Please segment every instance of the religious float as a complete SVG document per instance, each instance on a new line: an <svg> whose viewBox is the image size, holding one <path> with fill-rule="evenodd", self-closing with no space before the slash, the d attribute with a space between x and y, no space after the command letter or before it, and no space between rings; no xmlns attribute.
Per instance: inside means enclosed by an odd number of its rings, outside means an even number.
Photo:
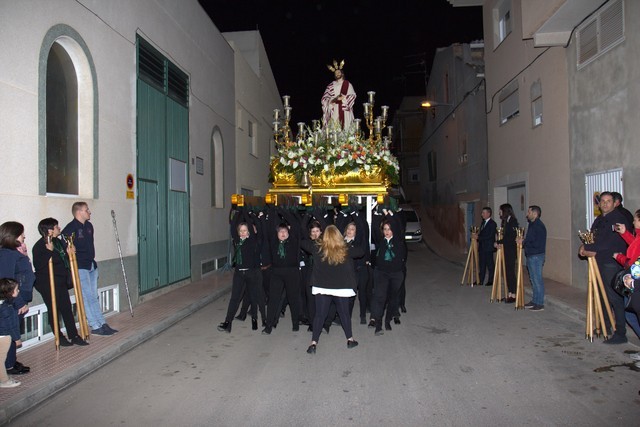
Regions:
<svg viewBox="0 0 640 427"><path fill-rule="evenodd" d="M267 203L278 204L278 196L294 197L300 205L310 206L318 204L345 205L353 203L366 206L385 203L392 185L397 184L399 179L399 166L397 160L390 150L392 142L392 126L387 126L389 106L380 106L380 115L375 116L375 92L367 91L367 100L364 104L364 119L353 119L352 106L356 96L351 85L341 77L344 60L339 64L335 61L328 68L335 74L336 80L328 85L323 98L324 116L322 120L313 120L310 126L300 122L294 135L291 125L292 109L289 96L283 96L284 111L274 110L273 134L277 152L271 159L269 177L272 186L265 198Z"/></svg>

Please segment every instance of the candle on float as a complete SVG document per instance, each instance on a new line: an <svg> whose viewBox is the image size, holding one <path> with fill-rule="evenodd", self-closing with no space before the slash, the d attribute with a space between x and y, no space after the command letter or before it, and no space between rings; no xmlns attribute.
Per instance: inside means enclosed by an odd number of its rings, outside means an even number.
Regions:
<svg viewBox="0 0 640 427"><path fill-rule="evenodd" d="M393 136L392 130L393 132L393 126L388 126L387 128L388 132L388 136L389 140L392 140L392 134Z"/></svg>
<svg viewBox="0 0 640 427"><path fill-rule="evenodd" d="M368 102L372 104L374 103L374 99L375 93L374 91L369 91L367 92L368 96Z"/></svg>
<svg viewBox="0 0 640 427"><path fill-rule="evenodd" d="M304 122L298 122L297 124L298 128L298 132L300 135L304 135Z"/></svg>
<svg viewBox="0 0 640 427"><path fill-rule="evenodd" d="M274 132L278 133L278 129L280 124L281 123L277 120L273 122L273 128Z"/></svg>
<svg viewBox="0 0 640 427"><path fill-rule="evenodd" d="M383 105L382 107L381 105L382 115L382 116L385 121L388 117L388 113L389 107L385 105Z"/></svg>
<svg viewBox="0 0 640 427"><path fill-rule="evenodd" d="M377 117L375 120L375 131L376 133L380 133L381 131L381 127L382 127L381 123L382 121L381 117Z"/></svg>
<svg viewBox="0 0 640 427"><path fill-rule="evenodd" d="M288 120L290 119L291 113L292 108L288 106L286 107L285 108L285 119Z"/></svg>
<svg viewBox="0 0 640 427"><path fill-rule="evenodd" d="M280 110L278 109L274 109L273 112L273 116L275 120L278 120L280 116Z"/></svg>
<svg viewBox="0 0 640 427"><path fill-rule="evenodd" d="M364 113L365 115L369 115L371 111L371 104L367 102L363 104L364 109Z"/></svg>
<svg viewBox="0 0 640 427"><path fill-rule="evenodd" d="M289 106L290 96L286 95L282 97L284 98L283 99L284 107L288 107Z"/></svg>

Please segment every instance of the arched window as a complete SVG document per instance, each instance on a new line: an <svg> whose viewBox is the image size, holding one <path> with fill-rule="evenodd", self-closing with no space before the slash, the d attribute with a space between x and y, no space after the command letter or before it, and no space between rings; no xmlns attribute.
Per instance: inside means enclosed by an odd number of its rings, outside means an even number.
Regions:
<svg viewBox="0 0 640 427"><path fill-rule="evenodd" d="M78 194L78 106L77 102L78 92L77 77L73 63L66 51L59 43L54 43L51 47L47 62L46 89L46 162L47 166L46 175L46 193Z"/></svg>
<svg viewBox="0 0 640 427"><path fill-rule="evenodd" d="M96 73L89 50L80 35L70 27L60 24L51 28L44 37L40 53L39 90L39 146L40 194L71 194L86 198L98 198L98 126L97 117L98 111Z"/></svg>
<svg viewBox="0 0 640 427"><path fill-rule="evenodd" d="M223 180L224 174L223 166L224 162L223 153L223 142L220 130L216 127L213 132L211 146L211 162L212 166L211 177L211 202L213 207L220 208L224 208L224 184Z"/></svg>

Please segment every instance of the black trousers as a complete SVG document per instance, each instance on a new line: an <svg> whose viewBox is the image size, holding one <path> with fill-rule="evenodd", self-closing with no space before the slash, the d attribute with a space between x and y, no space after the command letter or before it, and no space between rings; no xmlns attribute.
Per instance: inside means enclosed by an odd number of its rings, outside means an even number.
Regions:
<svg viewBox="0 0 640 427"><path fill-rule="evenodd" d="M295 327L299 325L300 302L300 275L298 267L287 267L283 268L273 268L271 273L269 301L267 311L267 327L271 328L277 322L281 309L281 297L284 289L290 307L292 324Z"/></svg>
<svg viewBox="0 0 640 427"><path fill-rule="evenodd" d="M67 335L70 339L78 336L78 333L73 312L68 290L66 286L66 283L62 285L56 282L55 289L58 318L62 317L66 329ZM51 290L50 286L39 286L35 288L41 295L48 311L47 314L50 327L53 329L54 325L53 308ZM61 326L59 323L59 329Z"/></svg>
<svg viewBox="0 0 640 427"><path fill-rule="evenodd" d="M300 269L301 279L300 285L301 291L302 308L301 309L301 316L309 320L310 323L312 323L315 316L315 301L314 297L311 292L311 285L310 281L312 269L311 267L305 266Z"/></svg>
<svg viewBox="0 0 640 427"><path fill-rule="evenodd" d="M347 339L352 338L352 332L351 321L349 313L349 303L350 297L340 297L329 295L318 294L314 296L316 309L316 313L313 322L313 326L312 341L318 342L319 338L321 334L323 325L333 302L341 321L341 325Z"/></svg>
<svg viewBox="0 0 640 427"><path fill-rule="evenodd" d="M599 263L598 266L602 277L603 283L608 300L613 312L616 330L614 335L622 336L626 336L626 323L625 312L624 297L615 291L612 286L613 279L617 273L622 267L614 263L609 263L605 264ZM604 307L603 308L603 312L606 327L611 330L609 318Z"/></svg>
<svg viewBox="0 0 640 427"><path fill-rule="evenodd" d="M509 246L504 246L504 257L505 263L506 277L508 292L515 294L517 286L516 272L515 267L516 269L517 248Z"/></svg>
<svg viewBox="0 0 640 427"><path fill-rule="evenodd" d="M368 296L369 274L367 266L362 266L357 268L355 272L356 273L357 289L357 297L359 304L359 311L361 319L366 319L366 313L367 307L370 302ZM355 297L350 299L350 317L352 314L355 303Z"/></svg>
<svg viewBox="0 0 640 427"><path fill-rule="evenodd" d="M389 323L398 310L398 306L399 302L398 295L404 276L403 271L391 272L386 272L378 269L374 269L374 293L372 305L372 317L376 322L381 323L385 309L385 304L388 300L385 323Z"/></svg>
<svg viewBox="0 0 640 427"><path fill-rule="evenodd" d="M487 271L488 269L488 282L493 282L494 277L495 265L494 254L493 250L489 251L478 251L479 265L479 273L480 283L477 285L482 285Z"/></svg>
<svg viewBox="0 0 640 427"><path fill-rule="evenodd" d="M232 322L240 304L244 290L246 290L252 303L251 306L251 315L254 319L257 315L257 310L260 304L259 291L259 287L262 286L262 275L259 268L253 268L243 271L236 269L233 277L231 298L229 302L227 314L225 320L227 322Z"/></svg>

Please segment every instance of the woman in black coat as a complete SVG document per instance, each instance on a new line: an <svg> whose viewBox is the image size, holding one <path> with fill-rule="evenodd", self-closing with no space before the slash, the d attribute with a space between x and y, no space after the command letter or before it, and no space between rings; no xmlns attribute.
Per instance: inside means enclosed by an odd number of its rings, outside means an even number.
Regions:
<svg viewBox="0 0 640 427"><path fill-rule="evenodd" d="M89 344L79 336L76 326L68 290L71 283L70 268L67 244L59 238L61 231L57 220L53 218L45 218L38 224L38 231L42 237L36 242L32 250L35 273L35 288L41 294L47 308L47 312L50 328L54 327L53 311L49 269L49 259L53 260L53 266L57 312L63 319L68 338L67 340L60 330L60 346L70 346L74 344L83 346Z"/></svg>
<svg viewBox="0 0 640 427"><path fill-rule="evenodd" d="M311 344L307 349L307 353L314 354L322 330L322 326L327 315L332 301L335 305L347 340L347 348L353 348L359 344L352 336L351 320L349 313L349 302L351 297L355 296L356 282L355 271L352 259L364 256L363 248L350 247L346 244L342 235L336 226L330 224L325 230L322 237L314 242L310 240L301 240L301 248L313 255L313 268L311 277L312 293L315 299L316 311L313 321L313 332Z"/></svg>
<svg viewBox="0 0 640 427"><path fill-rule="evenodd" d="M507 203L501 205L499 211L502 222L501 226L503 229L503 239L497 242L497 244L503 244L507 286L508 288L508 294L504 301L507 303L514 303L516 295L516 285L517 285L515 268L516 268L517 249L516 238L516 229L519 225L514 213L511 205Z"/></svg>

